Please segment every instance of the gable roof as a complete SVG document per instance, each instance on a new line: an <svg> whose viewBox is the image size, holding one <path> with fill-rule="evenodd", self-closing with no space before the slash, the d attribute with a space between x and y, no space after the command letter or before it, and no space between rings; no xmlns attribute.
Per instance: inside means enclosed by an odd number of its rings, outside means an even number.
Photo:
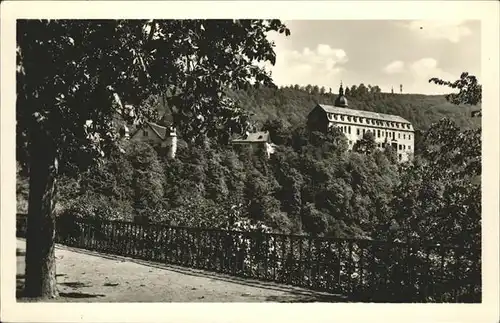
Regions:
<svg viewBox="0 0 500 323"><path fill-rule="evenodd" d="M232 142L235 143L261 143L268 142L270 138L269 132L267 131L258 131L260 132L248 133L245 137L233 139Z"/></svg>
<svg viewBox="0 0 500 323"><path fill-rule="evenodd" d="M156 135L161 139L164 140L166 139L167 131L167 127L162 126L151 122L146 122L147 127L151 128ZM141 128L137 128L133 135L131 137L135 136L139 131L145 128L144 126Z"/></svg>
<svg viewBox="0 0 500 323"><path fill-rule="evenodd" d="M395 115L384 114L370 111L359 110L344 108L328 105L322 104L318 104L318 106L328 113L342 114L352 116L388 121L405 123L412 124L409 121L399 116Z"/></svg>
<svg viewBox="0 0 500 323"><path fill-rule="evenodd" d="M166 138L167 128L163 126L158 125L154 123L150 123L148 122L149 127L162 139L164 140Z"/></svg>

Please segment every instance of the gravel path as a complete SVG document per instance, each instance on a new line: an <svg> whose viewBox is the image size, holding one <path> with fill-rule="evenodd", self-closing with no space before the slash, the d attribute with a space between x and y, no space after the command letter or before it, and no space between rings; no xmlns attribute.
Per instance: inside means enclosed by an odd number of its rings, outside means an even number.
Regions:
<svg viewBox="0 0 500 323"><path fill-rule="evenodd" d="M61 302L330 302L343 301L340 297L323 293L318 293L303 289L289 286L238 278L197 270L174 266L170 266L122 257L106 255L79 249L75 249L58 245L56 250L57 266L57 278L60 297L54 301ZM24 283L24 268L25 240L17 239L17 273L18 301L26 301L21 296Z"/></svg>

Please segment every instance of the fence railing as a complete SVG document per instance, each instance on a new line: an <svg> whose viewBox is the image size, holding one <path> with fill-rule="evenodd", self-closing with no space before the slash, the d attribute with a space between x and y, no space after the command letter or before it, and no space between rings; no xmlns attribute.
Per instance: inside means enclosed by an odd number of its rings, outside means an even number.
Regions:
<svg viewBox="0 0 500 323"><path fill-rule="evenodd" d="M64 245L113 254L207 270L237 276L277 282L316 290L344 294L354 301L387 302L481 302L481 267L480 250L456 247L349 239L324 238L296 235L272 234L253 232L242 232L214 229L182 227L91 219L67 220L60 218L57 223L56 241ZM26 233L25 216L18 218L17 235L23 237Z"/></svg>

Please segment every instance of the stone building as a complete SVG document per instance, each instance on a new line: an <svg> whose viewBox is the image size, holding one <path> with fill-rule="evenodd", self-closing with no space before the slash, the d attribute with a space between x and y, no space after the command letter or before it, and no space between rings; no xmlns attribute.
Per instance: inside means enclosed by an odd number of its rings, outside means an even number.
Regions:
<svg viewBox="0 0 500 323"><path fill-rule="evenodd" d="M414 148L414 130L412 124L407 120L399 116L384 114L368 111L356 110L348 107L348 103L341 84L334 106L321 104L317 104L308 115L307 126L309 130L326 132L329 128L334 126L340 128L347 138L351 150L354 145L366 132L370 131L374 136L376 144L379 149L384 149L387 145L391 145L397 153L399 161L403 162L408 160L413 156Z"/></svg>

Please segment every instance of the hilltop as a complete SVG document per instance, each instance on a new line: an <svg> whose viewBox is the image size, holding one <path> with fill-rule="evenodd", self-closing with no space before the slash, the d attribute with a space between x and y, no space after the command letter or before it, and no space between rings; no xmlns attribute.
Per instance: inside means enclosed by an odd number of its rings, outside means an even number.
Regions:
<svg viewBox="0 0 500 323"><path fill-rule="evenodd" d="M370 92L352 95L346 94L350 108L389 114L399 115L411 122L416 130L427 130L431 124L438 121L444 117L451 119L461 128L467 129L480 127L481 122L480 118L471 118L471 111L480 108L463 105L455 105L447 101L444 95L402 94L380 93L371 93ZM304 124L308 114L317 103L328 104L333 104L337 95L332 93L324 93L295 86L276 89L263 87L259 88L250 88L246 90L228 90L228 95L235 100L252 115L252 119L261 125L267 120L280 119L285 125L292 126Z"/></svg>

